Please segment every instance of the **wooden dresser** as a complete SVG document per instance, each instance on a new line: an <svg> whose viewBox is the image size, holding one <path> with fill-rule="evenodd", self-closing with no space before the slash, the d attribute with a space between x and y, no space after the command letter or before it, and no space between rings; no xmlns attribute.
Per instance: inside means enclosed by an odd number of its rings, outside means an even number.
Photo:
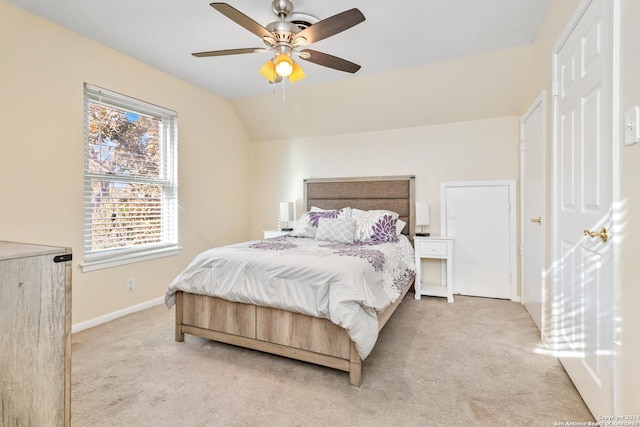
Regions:
<svg viewBox="0 0 640 427"><path fill-rule="evenodd" d="M71 249L0 241L0 397L2 404L0 415L0 426L70 426L71 316Z"/></svg>

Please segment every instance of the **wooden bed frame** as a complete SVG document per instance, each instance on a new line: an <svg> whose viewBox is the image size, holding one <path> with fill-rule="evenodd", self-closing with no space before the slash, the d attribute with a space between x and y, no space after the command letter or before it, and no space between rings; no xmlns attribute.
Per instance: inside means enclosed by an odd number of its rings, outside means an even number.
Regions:
<svg viewBox="0 0 640 427"><path fill-rule="evenodd" d="M349 372L350 384L359 386L362 380L361 369L362 361L352 341L345 330L328 320L272 308L233 302L209 296L176 292L176 312L175 341L183 342L185 333L225 343L287 357ZM399 213L401 219L407 223L403 231L412 239L414 230L414 198L415 178L411 176L393 176L393 177L310 179L304 180L304 211L313 206L325 209L334 209L348 206L364 210L387 209ZM409 285L401 296L378 317L380 331L399 305L411 286Z"/></svg>

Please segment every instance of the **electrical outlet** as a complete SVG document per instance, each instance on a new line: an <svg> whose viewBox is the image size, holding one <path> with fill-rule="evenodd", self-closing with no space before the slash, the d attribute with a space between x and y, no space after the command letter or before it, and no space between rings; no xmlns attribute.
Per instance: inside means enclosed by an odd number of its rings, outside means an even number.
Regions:
<svg viewBox="0 0 640 427"><path fill-rule="evenodd" d="M135 279L132 277L126 279L126 291L133 291L135 288Z"/></svg>

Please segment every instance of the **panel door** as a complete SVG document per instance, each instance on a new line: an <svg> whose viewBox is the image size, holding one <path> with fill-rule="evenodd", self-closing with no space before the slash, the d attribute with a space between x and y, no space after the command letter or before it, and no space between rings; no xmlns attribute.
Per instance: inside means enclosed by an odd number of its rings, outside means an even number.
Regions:
<svg viewBox="0 0 640 427"><path fill-rule="evenodd" d="M543 261L544 255L543 234L546 218L544 218L545 174L545 121L546 113L544 93L536 101L522 119L521 128L521 202L522 209L521 222L521 266L522 302L539 330L543 330L542 322L543 294L542 286L543 280Z"/></svg>
<svg viewBox="0 0 640 427"><path fill-rule="evenodd" d="M454 186L444 183L445 203L445 211L444 226L446 234L454 238L453 253L453 271L454 293L466 295L510 299L512 295L512 281L514 272L511 264L513 257L511 240L512 234L510 189L508 185L473 184Z"/></svg>
<svg viewBox="0 0 640 427"><path fill-rule="evenodd" d="M594 416L614 414L613 371L614 332L613 315L613 242L610 238L584 236L584 230L598 232L604 228L610 233L612 228L613 190L613 136L612 29L613 23L612 4L610 0L583 2L584 11L574 22L565 40L561 40L558 49L554 51L554 78L558 87L554 100L554 182L553 283L554 331L561 362Z"/></svg>

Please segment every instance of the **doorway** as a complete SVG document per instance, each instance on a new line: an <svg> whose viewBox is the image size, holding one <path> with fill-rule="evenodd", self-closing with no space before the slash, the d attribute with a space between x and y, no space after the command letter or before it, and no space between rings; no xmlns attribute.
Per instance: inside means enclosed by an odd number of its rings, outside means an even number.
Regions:
<svg viewBox="0 0 640 427"><path fill-rule="evenodd" d="M545 155L546 137L546 91L541 93L521 119L521 190L520 194L521 200L521 270L522 302L534 322L540 331L544 330L542 321L547 321L547 315L543 316L543 309L545 305L543 300L544 276L543 272L544 252L544 231L546 227L545 209L546 163Z"/></svg>

